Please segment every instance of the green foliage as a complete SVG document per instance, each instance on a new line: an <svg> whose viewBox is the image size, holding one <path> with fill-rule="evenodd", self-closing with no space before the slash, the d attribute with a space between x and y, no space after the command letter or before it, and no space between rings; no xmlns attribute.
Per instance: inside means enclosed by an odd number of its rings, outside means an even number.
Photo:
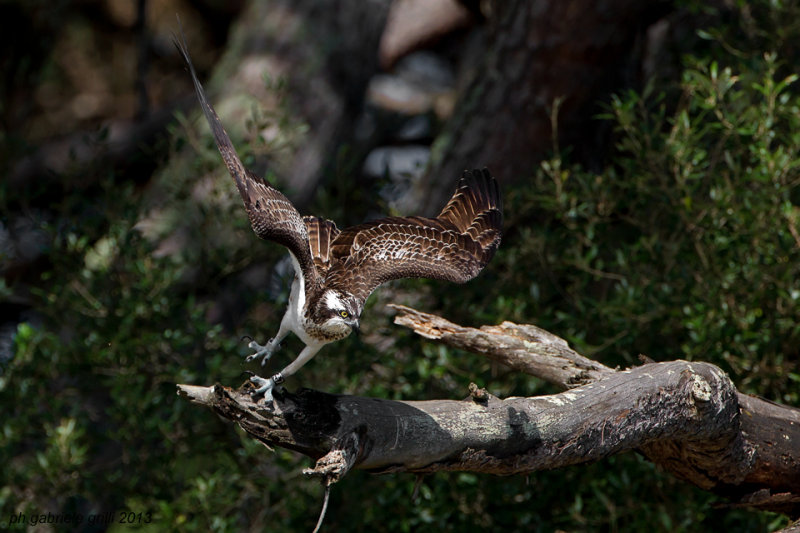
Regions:
<svg viewBox="0 0 800 533"><path fill-rule="evenodd" d="M221 327L206 323L203 307L192 295L182 294L176 283L182 270L166 260L153 260L149 249L124 215L127 205L101 238L95 239L98 228L78 227L62 235L53 227L53 266L36 290L47 325L41 329L22 322L16 336L15 358L4 369L0 386L0 403L13 407L14 417L3 420L4 441L0 453L4 465L4 485L10 489L3 494L2 509L5 518L13 512L65 512L76 507L86 513L127 508L129 498L141 493L157 498L167 491L173 496L195 477L207 476L206 466L220 467L225 461L205 461L234 437L219 439L229 429L176 400L174 382L192 382L208 374L235 379L221 364L235 354L235 341L221 334ZM196 441L189 447L185 441L191 437ZM154 510L152 500L144 510Z"/></svg>
<svg viewBox="0 0 800 533"><path fill-rule="evenodd" d="M520 245L506 247L501 256L509 266L504 286L518 286L511 294L537 295L526 300L498 302L498 312L515 312L520 320L535 317L539 325L568 336L584 351L615 364L633 364L641 351L658 360L681 358L711 361L728 370L741 390L762 394L780 402L797 403L800 397L791 376L798 373L800 297L796 281L800 273L800 214L798 188L800 141L800 99L789 90L797 75L776 79L776 58L766 55L760 72L737 75L713 62L691 61L683 76L681 101L671 110L662 95L628 93L614 98L605 117L616 122L619 157L601 174L566 167L559 158L544 162L533 187L516 191L509 197L512 236ZM540 264L539 276L527 276L521 265ZM546 308L550 316L538 316Z"/></svg>

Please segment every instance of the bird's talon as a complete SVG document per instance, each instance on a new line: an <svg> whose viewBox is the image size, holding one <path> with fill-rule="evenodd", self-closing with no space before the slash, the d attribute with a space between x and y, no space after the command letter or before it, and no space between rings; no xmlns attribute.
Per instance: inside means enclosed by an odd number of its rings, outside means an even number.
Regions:
<svg viewBox="0 0 800 533"><path fill-rule="evenodd" d="M256 375L250 377L250 381L254 384L258 386L258 388L252 391L250 396L255 397L263 394L265 403L269 404L273 404L273 396L272 391L275 385L275 381L271 378L267 379L266 379Z"/></svg>

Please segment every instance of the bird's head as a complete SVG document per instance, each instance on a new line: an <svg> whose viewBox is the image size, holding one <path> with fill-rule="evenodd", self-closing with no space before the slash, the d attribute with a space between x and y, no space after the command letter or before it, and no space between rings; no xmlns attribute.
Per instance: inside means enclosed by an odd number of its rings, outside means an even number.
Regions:
<svg viewBox="0 0 800 533"><path fill-rule="evenodd" d="M351 294L332 289L326 289L320 297L314 310L314 321L333 334L345 336L352 332L359 333L359 322L362 309L359 300Z"/></svg>

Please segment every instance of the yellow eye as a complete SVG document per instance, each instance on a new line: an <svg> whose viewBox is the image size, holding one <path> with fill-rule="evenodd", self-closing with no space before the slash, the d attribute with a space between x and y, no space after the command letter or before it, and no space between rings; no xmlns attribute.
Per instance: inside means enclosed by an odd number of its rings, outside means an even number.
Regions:
<svg viewBox="0 0 800 533"><path fill-rule="evenodd" d="M345 310L343 310L339 313L342 318L347 318L349 317L349 313Z"/></svg>

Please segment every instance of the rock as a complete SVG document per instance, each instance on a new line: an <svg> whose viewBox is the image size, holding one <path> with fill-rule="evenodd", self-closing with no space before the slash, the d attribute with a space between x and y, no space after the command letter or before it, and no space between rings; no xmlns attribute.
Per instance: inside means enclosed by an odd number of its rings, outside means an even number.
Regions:
<svg viewBox="0 0 800 533"><path fill-rule="evenodd" d="M419 51L405 57L398 64L394 74L378 74L371 79L367 91L367 99L370 104L381 109L405 115L420 115L433 112L441 119L446 119L448 107L440 102L453 100L455 77L451 65L442 57L431 52Z"/></svg>
<svg viewBox="0 0 800 533"><path fill-rule="evenodd" d="M396 182L407 181L409 176L419 177L423 172L430 156L430 148L422 145L408 145L404 146L397 146L379 147L370 152L364 162L363 171L365 175L375 178L387 175L391 180Z"/></svg>
<svg viewBox="0 0 800 533"><path fill-rule="evenodd" d="M403 213L407 212L409 193L417 182L422 178L430 156L430 150L429 146L413 145L389 146L377 148L368 154L363 166L364 174L373 178L388 177L388 181L380 192L381 197L395 209Z"/></svg>

